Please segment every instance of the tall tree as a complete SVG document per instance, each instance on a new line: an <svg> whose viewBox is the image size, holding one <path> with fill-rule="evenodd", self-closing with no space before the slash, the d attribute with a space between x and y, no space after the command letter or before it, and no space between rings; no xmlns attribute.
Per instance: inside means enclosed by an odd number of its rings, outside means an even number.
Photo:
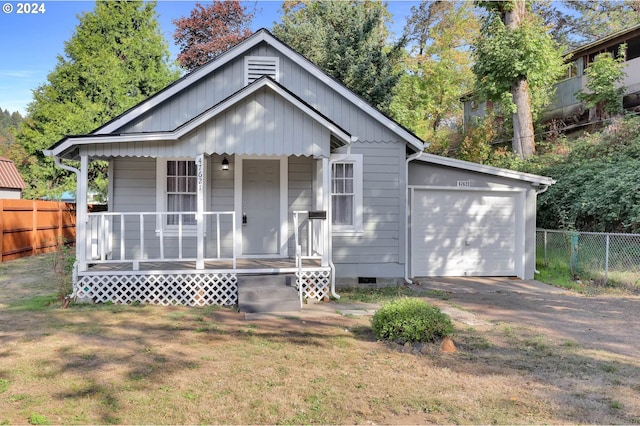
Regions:
<svg viewBox="0 0 640 426"><path fill-rule="evenodd" d="M54 195L75 188L75 179L69 173L54 166L52 159L43 157L42 151L65 135L84 134L103 124L164 87L179 76L179 71L170 65L168 46L160 31L154 2L128 1L97 1L93 12L81 14L74 35L65 43L64 56L59 56L55 69L48 75L47 82L33 91L34 99L28 107L28 118L22 125L17 136L18 142L29 156L19 165L28 179L30 188L24 192L26 197L39 197L45 195ZM91 175L97 178L98 185L105 185L104 166L93 162Z"/></svg>
<svg viewBox="0 0 640 426"><path fill-rule="evenodd" d="M471 70L471 60L469 48L479 33L479 21L474 11L473 3L469 1L429 1L423 0L419 6L413 6L411 15L405 28L405 32L411 45L411 50L404 63L406 69L396 89L396 93L390 108L393 117L425 140L432 142L434 138L440 139L437 134L441 128L446 128L461 121L462 113L460 96L473 88L474 76Z"/></svg>
<svg viewBox="0 0 640 426"><path fill-rule="evenodd" d="M499 101L504 113L511 113L513 128L512 148L520 158L527 158L535 154L535 143L533 125L533 118L550 99L553 85L562 74L564 67L561 49L549 34L538 17L529 11L525 0L510 0L502 2L483 1L479 4L486 9L488 13L482 18L481 36L473 47L474 63L473 70L477 77L477 89L484 99Z"/></svg>
<svg viewBox="0 0 640 426"><path fill-rule="evenodd" d="M578 100L586 102L586 108L593 108L593 120L599 120L622 113L623 109L623 97L625 89L623 84L623 80L626 75L624 70L625 66L625 52L626 46L622 45L616 57L607 51L596 56L594 61L589 64L585 71L587 77L586 90L581 90L577 95Z"/></svg>
<svg viewBox="0 0 640 426"><path fill-rule="evenodd" d="M174 37L175 43L181 47L177 60L184 69L191 70L202 65L239 42L251 34L250 25L254 15L237 0L214 0L212 4L204 6L197 2L189 17L172 20L176 27Z"/></svg>
<svg viewBox="0 0 640 426"><path fill-rule="evenodd" d="M392 97L392 92L402 73L393 67L400 61L405 40L403 39L391 46L387 46L386 40L388 33L387 26L390 16L384 4L377 0L355 1L333 1L305 0L285 3L280 24L274 27L274 34L295 49L303 53L309 59L370 103L386 112Z"/></svg>
<svg viewBox="0 0 640 426"><path fill-rule="evenodd" d="M573 19L574 24L572 29L574 44L581 44L594 41L609 34L640 24L640 1L636 0L619 0L615 1L607 0L579 1L573 0L565 0L563 3L565 7L569 9L571 14L576 15Z"/></svg>

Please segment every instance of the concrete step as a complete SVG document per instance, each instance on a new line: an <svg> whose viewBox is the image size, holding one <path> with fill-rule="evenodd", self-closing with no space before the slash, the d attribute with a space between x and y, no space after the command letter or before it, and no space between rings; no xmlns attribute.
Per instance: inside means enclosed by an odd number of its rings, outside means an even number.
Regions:
<svg viewBox="0 0 640 426"><path fill-rule="evenodd" d="M277 312L300 311L300 304L298 292L295 287L295 277L284 275L256 275L254 276L238 276L238 304L240 312L251 313L264 313Z"/></svg>

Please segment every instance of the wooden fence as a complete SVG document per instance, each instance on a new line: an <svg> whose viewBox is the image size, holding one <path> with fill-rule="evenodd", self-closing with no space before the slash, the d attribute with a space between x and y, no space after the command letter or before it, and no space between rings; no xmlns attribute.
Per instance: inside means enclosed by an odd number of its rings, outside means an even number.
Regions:
<svg viewBox="0 0 640 426"><path fill-rule="evenodd" d="M76 215L75 204L51 201L0 199L0 262L47 252L54 251L59 242L74 243L76 236Z"/></svg>

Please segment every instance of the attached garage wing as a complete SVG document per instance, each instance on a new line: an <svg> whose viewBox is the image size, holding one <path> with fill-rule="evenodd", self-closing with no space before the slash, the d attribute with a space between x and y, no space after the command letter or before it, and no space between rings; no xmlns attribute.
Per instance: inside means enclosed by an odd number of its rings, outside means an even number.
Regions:
<svg viewBox="0 0 640 426"><path fill-rule="evenodd" d="M522 239L524 198L522 191L506 191L482 189L432 188L424 189L413 189L411 195L411 276L520 276L523 262L523 243Z"/></svg>

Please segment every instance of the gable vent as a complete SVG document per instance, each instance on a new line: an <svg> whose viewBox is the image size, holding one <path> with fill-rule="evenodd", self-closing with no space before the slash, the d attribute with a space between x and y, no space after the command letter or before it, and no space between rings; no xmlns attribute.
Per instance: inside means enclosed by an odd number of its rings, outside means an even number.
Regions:
<svg viewBox="0 0 640 426"><path fill-rule="evenodd" d="M265 75L269 76L278 82L279 68L279 59L278 57L246 56L245 59L245 86Z"/></svg>

